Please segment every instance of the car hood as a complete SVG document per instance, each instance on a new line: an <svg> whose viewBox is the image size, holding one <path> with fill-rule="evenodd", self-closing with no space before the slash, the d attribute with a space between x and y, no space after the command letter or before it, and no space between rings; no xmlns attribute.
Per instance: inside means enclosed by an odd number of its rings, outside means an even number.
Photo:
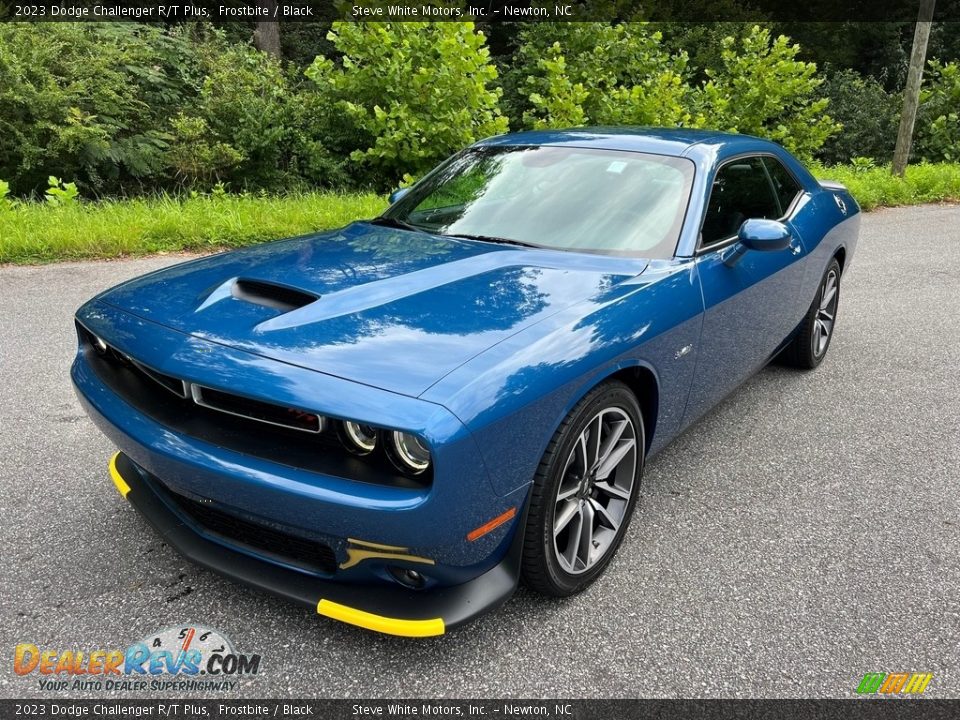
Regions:
<svg viewBox="0 0 960 720"><path fill-rule="evenodd" d="M230 347L403 394L418 396L450 371L509 336L577 302L609 289L613 284L642 273L648 261L490 244L358 223L337 231L276 242L187 262L129 281L101 295L98 300L156 323Z"/></svg>

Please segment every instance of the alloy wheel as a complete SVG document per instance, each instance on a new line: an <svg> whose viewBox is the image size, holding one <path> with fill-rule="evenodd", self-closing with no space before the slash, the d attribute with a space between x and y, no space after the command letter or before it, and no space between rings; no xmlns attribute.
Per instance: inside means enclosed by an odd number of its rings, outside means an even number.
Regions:
<svg viewBox="0 0 960 720"><path fill-rule="evenodd" d="M638 453L636 429L629 415L619 407L609 407L597 413L580 434L567 459L556 497L553 524L553 541L556 557L563 570L574 575L582 574L597 564L611 548L627 518L636 477Z"/></svg>
<svg viewBox="0 0 960 720"><path fill-rule="evenodd" d="M831 269L824 281L821 292L819 306L813 327L813 349L816 357L820 357L826 350L834 326L839 297L838 296L838 275L836 270Z"/></svg>

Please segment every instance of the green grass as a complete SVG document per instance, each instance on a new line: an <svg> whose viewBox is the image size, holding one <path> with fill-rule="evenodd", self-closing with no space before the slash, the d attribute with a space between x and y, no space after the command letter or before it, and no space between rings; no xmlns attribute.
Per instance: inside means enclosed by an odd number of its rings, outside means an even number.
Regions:
<svg viewBox="0 0 960 720"><path fill-rule="evenodd" d="M864 210L870 210L875 208L947 201L960 201L960 164L919 164L908 166L904 178L893 177L888 167L858 167L849 165L828 167L817 166L812 169L818 179L839 181L845 185Z"/></svg>
<svg viewBox="0 0 960 720"><path fill-rule="evenodd" d="M134 256L160 252L205 251L243 246L274 239L339 227L357 219L373 217L386 208L386 199L373 194L308 193L278 197L264 197L249 195L218 195L187 198L159 197L119 201L82 202L63 207L52 207L39 202L23 202L9 210L0 209L0 263L30 264L54 261Z"/></svg>
<svg viewBox="0 0 960 720"><path fill-rule="evenodd" d="M184 198L166 196L120 201L81 202L63 207L52 207L39 202L23 202L8 210L0 201L0 263L28 264L67 260L114 258L163 252L206 251L243 246L274 239L339 227L353 220L375 216L387 206L385 198L372 194L341 194L320 192L282 196L212 195ZM818 178L844 182L864 209L954 200L960 202L960 164L919 164L908 167L905 178L894 178L886 167L855 166L813 167Z"/></svg>

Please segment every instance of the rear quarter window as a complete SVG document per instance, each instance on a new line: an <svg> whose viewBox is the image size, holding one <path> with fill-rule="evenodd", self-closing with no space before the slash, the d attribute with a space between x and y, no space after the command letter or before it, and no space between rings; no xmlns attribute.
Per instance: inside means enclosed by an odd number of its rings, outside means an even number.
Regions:
<svg viewBox="0 0 960 720"><path fill-rule="evenodd" d="M778 159L765 156L764 160L780 204L781 215L786 215L794 200L801 191L801 187L790 173Z"/></svg>

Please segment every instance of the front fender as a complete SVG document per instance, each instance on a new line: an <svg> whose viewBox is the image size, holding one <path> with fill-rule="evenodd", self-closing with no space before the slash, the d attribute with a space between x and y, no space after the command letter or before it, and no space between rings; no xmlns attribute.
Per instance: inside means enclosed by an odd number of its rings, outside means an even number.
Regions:
<svg viewBox="0 0 960 720"><path fill-rule="evenodd" d="M640 366L649 368L658 379L660 402L651 452L665 444L679 428L694 367L702 320L702 298L692 261L664 261L651 264L651 268L641 276L615 286L601 296L579 304L499 344L444 378L420 397L445 406L464 423L476 439L496 492L504 495L530 483L552 435L573 406L604 378L625 367Z"/></svg>

